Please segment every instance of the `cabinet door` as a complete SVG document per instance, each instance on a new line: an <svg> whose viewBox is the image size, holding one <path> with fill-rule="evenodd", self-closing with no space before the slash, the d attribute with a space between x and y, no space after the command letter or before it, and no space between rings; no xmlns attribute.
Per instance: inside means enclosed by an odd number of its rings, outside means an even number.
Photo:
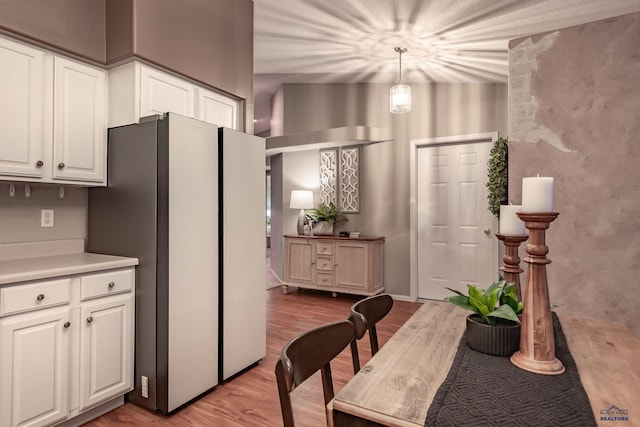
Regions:
<svg viewBox="0 0 640 427"><path fill-rule="evenodd" d="M287 239L286 267L286 281L290 283L308 284L310 285L314 284L315 267L313 246L308 239Z"/></svg>
<svg viewBox="0 0 640 427"><path fill-rule="evenodd" d="M194 94L195 86L186 81L171 75L142 65L140 73L140 117L171 112L187 117L193 117Z"/></svg>
<svg viewBox="0 0 640 427"><path fill-rule="evenodd" d="M53 178L97 182L105 182L104 166L106 157L106 75L105 71L59 57L54 57L54 135L53 140L54 152Z"/></svg>
<svg viewBox="0 0 640 427"><path fill-rule="evenodd" d="M8 317L0 321L0 426L26 426L33 427L46 425L65 418L68 412L69 326L69 309L48 309L26 314Z"/></svg>
<svg viewBox="0 0 640 427"><path fill-rule="evenodd" d="M339 287L362 290L368 290L368 285L370 280L369 263L369 244L361 242L336 242L335 286Z"/></svg>
<svg viewBox="0 0 640 427"><path fill-rule="evenodd" d="M44 56L43 52L15 42L0 37L0 175L8 175L42 178L43 144L42 122L43 118L43 102Z"/></svg>
<svg viewBox="0 0 640 427"><path fill-rule="evenodd" d="M86 303L81 306L80 359L80 411L117 395L131 390L133 378L132 363L133 344L132 313L132 294L115 296L103 298L90 303Z"/></svg>
<svg viewBox="0 0 640 427"><path fill-rule="evenodd" d="M238 130L238 101L212 91L202 88L197 88L197 95L198 102L197 109L197 119L213 124L219 127L225 127L231 129Z"/></svg>

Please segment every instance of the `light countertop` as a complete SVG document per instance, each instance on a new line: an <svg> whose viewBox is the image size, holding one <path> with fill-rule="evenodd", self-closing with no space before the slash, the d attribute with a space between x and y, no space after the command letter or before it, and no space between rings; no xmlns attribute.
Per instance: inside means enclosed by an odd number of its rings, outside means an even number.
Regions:
<svg viewBox="0 0 640 427"><path fill-rule="evenodd" d="M9 259L0 259L0 285L11 283L30 281L41 279L85 273L117 268L134 266L138 264L138 259L134 258L83 252L61 253L66 251L52 251L48 253L44 251L33 251L34 256L26 256ZM18 252L13 249L13 253Z"/></svg>

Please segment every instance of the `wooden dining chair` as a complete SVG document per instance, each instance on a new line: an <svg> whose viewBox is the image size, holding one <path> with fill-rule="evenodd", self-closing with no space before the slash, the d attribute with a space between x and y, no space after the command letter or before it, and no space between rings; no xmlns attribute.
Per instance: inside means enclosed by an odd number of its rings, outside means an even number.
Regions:
<svg viewBox="0 0 640 427"><path fill-rule="evenodd" d="M360 365L357 345L357 341L363 338L368 329L372 356L378 352L379 348L376 327L375 325L388 314L393 305L393 300L391 296L387 294L381 294L369 297L355 303L351 308L351 312L349 320L354 324L354 339L350 342L354 372L357 373L360 369Z"/></svg>
<svg viewBox="0 0 640 427"><path fill-rule="evenodd" d="M284 427L295 427L290 395L295 388L320 369L324 395L325 407L333 399L334 393L330 365L330 361L349 345L354 336L354 324L347 320L326 324L302 333L291 339L283 348L276 364L275 371L276 376ZM327 423L329 426L329 415L327 411Z"/></svg>

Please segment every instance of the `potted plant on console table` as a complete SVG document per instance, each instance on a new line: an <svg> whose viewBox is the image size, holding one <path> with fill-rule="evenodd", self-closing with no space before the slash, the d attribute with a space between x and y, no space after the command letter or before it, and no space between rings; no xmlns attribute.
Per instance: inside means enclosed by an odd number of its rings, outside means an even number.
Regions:
<svg viewBox="0 0 640 427"><path fill-rule="evenodd" d="M498 356L510 356L519 349L520 333L520 320L517 316L522 313L524 304L517 299L515 284L506 282L501 278L485 290L478 289L475 285L468 285L468 296L454 289L446 288L458 295L445 298L444 300L474 312L467 317L467 343L470 348L483 353Z"/></svg>
<svg viewBox="0 0 640 427"><path fill-rule="evenodd" d="M348 217L338 208L332 203L328 204L320 203L316 209L311 209L306 211L306 215L308 219L312 224L314 235L333 235L334 224L348 221Z"/></svg>

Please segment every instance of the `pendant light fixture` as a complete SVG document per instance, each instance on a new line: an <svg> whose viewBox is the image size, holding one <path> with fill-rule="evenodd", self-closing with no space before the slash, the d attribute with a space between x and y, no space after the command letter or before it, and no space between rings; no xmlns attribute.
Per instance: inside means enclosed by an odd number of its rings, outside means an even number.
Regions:
<svg viewBox="0 0 640 427"><path fill-rule="evenodd" d="M395 47L393 50L399 54L399 73L398 84L394 86L390 89L390 113L406 113L411 111L411 87L402 83L402 54L407 52L407 49L402 47Z"/></svg>

